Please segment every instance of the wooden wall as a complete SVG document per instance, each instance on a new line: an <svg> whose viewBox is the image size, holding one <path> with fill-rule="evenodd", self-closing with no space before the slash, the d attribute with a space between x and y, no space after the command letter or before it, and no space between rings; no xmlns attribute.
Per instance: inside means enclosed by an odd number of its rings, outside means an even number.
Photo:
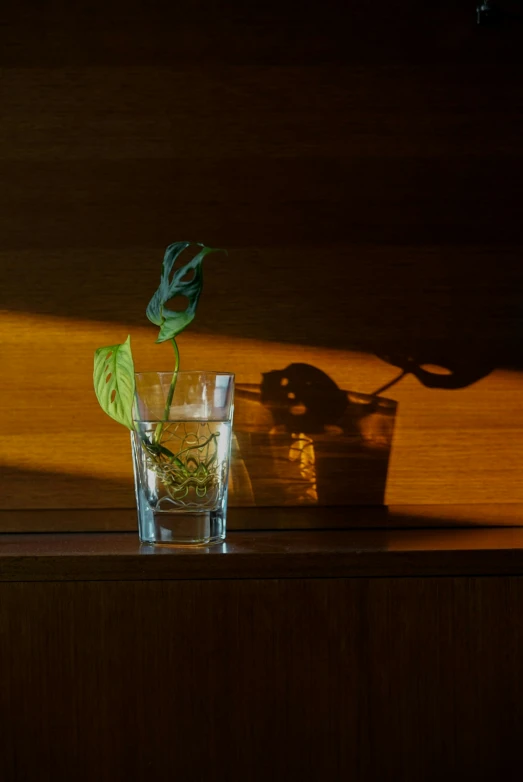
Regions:
<svg viewBox="0 0 523 782"><path fill-rule="evenodd" d="M398 371L382 357L413 356L421 364L449 367L472 383L457 390L428 389L410 375L388 394L399 403L385 495L388 504L523 503L522 273L523 116L521 22L508 19L490 30L476 27L473 6L466 2L346 4L335 0L293 6L270 1L253 10L238 2L108 2L102 3L10 3L4 11L1 29L0 224L0 508L49 508L132 507L130 450L126 433L100 412L90 386L94 348L133 337L137 369L171 367L169 349L156 346L143 309L156 285L164 247L186 237L229 248L229 257L208 259L204 294L195 324L180 340L183 366L233 370L243 382L259 382L260 374L298 360L319 366L344 389L370 394Z"/></svg>
<svg viewBox="0 0 523 782"><path fill-rule="evenodd" d="M127 582L1 583L0 709L6 717L0 737L2 778L8 782L120 781L162 779L263 782L267 780L401 780L405 782L470 779L519 781L522 716L521 623L514 621L523 603L521 578L456 578L348 578Z"/></svg>

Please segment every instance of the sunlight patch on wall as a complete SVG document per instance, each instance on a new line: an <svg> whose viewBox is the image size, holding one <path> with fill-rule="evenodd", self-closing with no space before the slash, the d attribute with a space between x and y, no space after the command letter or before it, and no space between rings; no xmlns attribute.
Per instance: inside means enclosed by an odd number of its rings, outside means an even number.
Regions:
<svg viewBox="0 0 523 782"><path fill-rule="evenodd" d="M124 341L130 330L136 369L140 371L155 369L169 370L173 365L172 351L168 344L155 345L156 329L152 326L129 329L127 325L2 311L0 315L0 357L3 365L0 383L0 422L3 434L0 443L0 465L46 474L56 473L128 482L133 474L128 433L100 410L92 389L93 352L97 347ZM451 391L425 388L410 375L383 395L398 402L385 499L388 504L425 504L482 502L523 502L523 395L523 373L499 370L467 388ZM368 354L236 337L203 334L191 329L179 338L183 369L205 368L236 372L238 383L260 384L262 373L284 369L291 363L303 362L321 369L343 390L369 395L396 376L397 369ZM109 485L95 501L112 505Z"/></svg>
<svg viewBox="0 0 523 782"><path fill-rule="evenodd" d="M125 429L109 419L100 409L93 392L92 379L93 354L97 347L124 341L129 331L125 324L98 322L2 311L0 315L1 354L4 373L0 389L0 406L4 435L0 443L0 464L42 472L58 472L110 479L128 479L131 469L129 439ZM179 338L182 369L202 368L233 371L242 382L260 383L261 374L297 361L318 365L342 385L355 376L355 367L368 366L368 383L380 384L380 362L366 355L240 338L188 333ZM155 345L157 330L154 326L132 327L131 338L136 370L172 369L173 357L169 344Z"/></svg>

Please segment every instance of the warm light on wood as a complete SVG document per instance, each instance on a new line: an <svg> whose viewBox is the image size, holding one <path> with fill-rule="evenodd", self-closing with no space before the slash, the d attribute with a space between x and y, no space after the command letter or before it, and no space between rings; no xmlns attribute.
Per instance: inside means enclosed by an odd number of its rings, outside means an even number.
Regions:
<svg viewBox="0 0 523 782"><path fill-rule="evenodd" d="M131 331L137 370L172 367L172 356L168 345L154 345L155 328L130 328L121 324L5 312L0 314L3 374L0 389L1 426L0 457L1 507L124 507L132 504L132 468L127 431L107 418L98 406L92 388L92 356L96 347L124 340ZM410 376L386 393L398 403L385 499L388 504L523 503L523 374L500 369L467 389L451 391L426 389ZM203 367L236 372L238 382L259 383L262 372L284 368L293 362L307 362L325 371L342 389L369 394L396 374L393 368L376 358L363 353L315 348L190 331L179 339L183 368ZM67 476L66 488L56 479L57 475ZM82 482L96 479L96 491Z"/></svg>

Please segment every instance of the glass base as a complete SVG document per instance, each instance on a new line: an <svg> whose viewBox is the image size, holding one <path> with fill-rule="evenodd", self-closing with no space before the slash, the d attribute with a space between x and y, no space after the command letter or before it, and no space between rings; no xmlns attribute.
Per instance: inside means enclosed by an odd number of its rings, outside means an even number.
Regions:
<svg viewBox="0 0 523 782"><path fill-rule="evenodd" d="M226 535L226 520L224 511L220 510L199 512L195 511L188 512L180 511L155 511L151 508L142 506L139 510L138 518L140 540L145 543L164 545L192 546L199 545L206 546L222 542Z"/></svg>
<svg viewBox="0 0 523 782"><path fill-rule="evenodd" d="M177 446L176 453L170 455L167 449L155 452L150 444L154 437L151 433L158 424L153 422L145 435L150 448L143 447L143 441L135 432L131 433L139 533L140 540L144 543L169 546L207 546L223 542L226 534L228 463L230 447L230 422L219 422L220 432L214 432L202 442L201 426L201 421L170 422L164 426L164 434L171 427L175 433L181 428L185 434L184 449ZM209 441L220 443L209 455ZM146 425L141 421L140 425L143 429ZM206 422L204 427L210 427L210 423Z"/></svg>

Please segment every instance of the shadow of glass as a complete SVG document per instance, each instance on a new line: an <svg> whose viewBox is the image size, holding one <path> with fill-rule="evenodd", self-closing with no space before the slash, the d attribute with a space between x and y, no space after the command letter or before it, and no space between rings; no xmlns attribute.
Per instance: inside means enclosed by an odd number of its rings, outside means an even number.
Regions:
<svg viewBox="0 0 523 782"><path fill-rule="evenodd" d="M383 505L397 403L376 395L368 395L339 389L332 379L316 367L302 363L294 363L283 369L263 374L261 384L238 384L236 388L233 452L231 471L231 488L235 506L362 505Z"/></svg>

